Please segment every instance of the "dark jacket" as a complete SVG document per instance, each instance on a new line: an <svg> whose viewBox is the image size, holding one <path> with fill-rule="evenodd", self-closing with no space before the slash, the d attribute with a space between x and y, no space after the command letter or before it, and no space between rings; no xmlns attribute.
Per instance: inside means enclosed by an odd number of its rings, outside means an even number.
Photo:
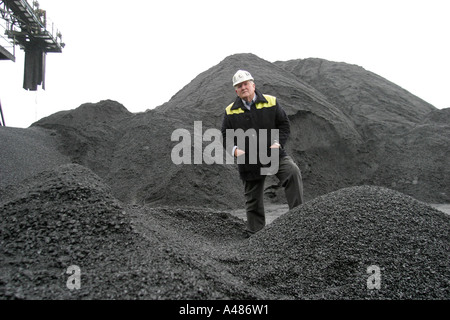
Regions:
<svg viewBox="0 0 450 320"><path fill-rule="evenodd" d="M226 133L227 128L235 130L241 129L245 132L252 132L256 133L256 137L259 141L261 132L260 129L267 129L267 143L266 150L259 150L259 142L258 143L258 152L265 152L270 156L270 151L269 147L273 144L275 139L270 134L272 129L278 129L279 136L277 140L281 145L279 152L280 159L287 155L284 149L290 133L290 125L289 120L285 112L278 103L276 97L261 94L258 90L255 90L256 96L256 101L251 106L251 110L248 110L244 105L241 99L237 97L234 103L230 104L226 109L222 124L222 132L224 147L229 154L232 154L233 147L237 145L237 138L227 140ZM250 141L253 135L249 134L245 141L245 147L239 146L246 152L245 164L238 164L240 176L243 180L255 180L261 178L260 169L262 165L258 156L257 163L250 163L249 154ZM249 130L254 129L255 131Z"/></svg>

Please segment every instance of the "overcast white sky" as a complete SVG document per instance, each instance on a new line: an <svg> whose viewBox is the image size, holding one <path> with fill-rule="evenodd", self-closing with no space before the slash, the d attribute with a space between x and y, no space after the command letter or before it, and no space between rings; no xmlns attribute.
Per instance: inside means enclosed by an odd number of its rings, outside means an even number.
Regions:
<svg viewBox="0 0 450 320"><path fill-rule="evenodd" d="M200 73L217 64L229 55L237 53L253 53L263 59L273 62L279 60L301 59L313 57L359 65L393 82L440 109L450 107L450 43L449 39L450 25L449 13L450 1L446 0L353 0L290 0L265 1L242 0L238 1L186 0L147 1L141 0L81 0L75 1L39 0L40 6L61 32L66 46L61 54L52 52L47 55L46 90L39 88L37 92L28 92L23 89L23 52L16 46L16 62L0 61L0 98L7 126L24 128L41 118L62 110L74 109L84 103L110 99L120 102L131 112L138 112L153 108L166 102Z"/></svg>

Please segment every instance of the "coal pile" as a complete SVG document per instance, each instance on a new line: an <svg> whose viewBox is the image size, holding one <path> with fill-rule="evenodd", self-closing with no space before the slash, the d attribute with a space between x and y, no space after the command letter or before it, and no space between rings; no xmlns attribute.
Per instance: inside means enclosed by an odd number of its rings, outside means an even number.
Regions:
<svg viewBox="0 0 450 320"><path fill-rule="evenodd" d="M63 111L42 119L26 129L0 127L0 299L385 299L450 299L449 217L426 203L449 203L450 160L450 109L439 110L388 81L357 66L314 59L271 63L251 54L229 56L194 79L165 104L135 115L118 102L109 100L85 104L74 110ZM244 236L245 221L233 213L244 206L243 187L234 164L173 164L170 152L178 142L170 138L175 129L184 129L194 136L194 122L202 122L202 133L211 128L220 128L224 108L235 98L229 80L237 69L250 69L261 91L278 96L291 121L291 137L286 148L302 169L307 202L277 218L263 230L249 239ZM265 193L266 203L285 204L281 188L269 176ZM68 269L74 266L81 270L81 285L79 289L70 288ZM194 153L208 144L204 142L190 150ZM374 283L371 270L378 270Z"/></svg>
<svg viewBox="0 0 450 320"><path fill-rule="evenodd" d="M256 286L265 288L269 292L301 299L447 299L450 295L450 261L448 253L450 248L449 237L450 217L444 213L401 193L389 189L372 186L362 186L343 189L317 198L291 211L277 219L262 232L251 238L249 242L241 244L242 262L236 269L246 275L245 279ZM366 271L373 266L380 268L380 287L375 289L367 285L370 274Z"/></svg>
<svg viewBox="0 0 450 320"><path fill-rule="evenodd" d="M40 174L17 186L13 191L0 194L1 231L0 235L1 250L0 297L4 299L183 299L228 298L232 289L231 283L220 284L221 276L225 273L224 269L209 266L208 258L202 255L198 234L209 233L208 238L227 240L240 237L242 221L227 214L187 210L147 209L140 207L126 207L112 196L109 188L89 169L71 163ZM80 267L80 289L70 289L68 269L74 266ZM242 284L231 297L259 297ZM209 220L200 231L198 227L205 219ZM184 233L180 225L191 229ZM214 251L206 246L205 252ZM223 231L213 235L218 228Z"/></svg>
<svg viewBox="0 0 450 320"><path fill-rule="evenodd" d="M240 183L236 169L229 165L175 165L171 159L171 150L179 141L171 141L172 132L179 128L193 131L194 122L181 122L175 118L168 117L152 110L145 113L131 114L118 102L107 100L94 104L85 104L74 110L61 112L39 120L32 127L54 133L58 138L56 145L58 152L72 162L88 167L101 177L110 186L115 197L126 203L137 204L168 205L189 205L215 207L239 206L240 202L234 203L227 200L231 196L238 200L243 197L239 191ZM209 128L205 124L204 131ZM225 193L226 188L229 192Z"/></svg>
<svg viewBox="0 0 450 320"><path fill-rule="evenodd" d="M444 186L449 179L450 171L450 108L439 110L392 82L359 66L312 58L275 62L276 65L288 71L320 92L340 110L351 119L364 141L357 149L352 158L360 161L351 161L351 168L345 167L346 161L336 157L336 152L326 152L334 159L328 163L323 158L318 162L327 164L318 171L325 177L321 177L314 170L311 175L325 180L332 186L335 181L329 181L326 176L334 176L333 170L339 164L343 178L362 184L381 185L408 194L419 200L430 202L449 202L448 195L449 186ZM303 155L317 161L318 157L309 151ZM352 172L356 172L358 176L352 176ZM323 152L318 152L320 159Z"/></svg>
<svg viewBox="0 0 450 320"><path fill-rule="evenodd" d="M91 271L88 277L84 277L82 286L89 290L88 294L84 292L79 293L80 297L99 296L100 292L108 298L108 293L100 291L99 283L112 281L114 279L104 279L113 271L120 271L126 262L120 252L133 243L133 236L129 221L121 204L110 195L109 188L87 169L76 165L66 165L52 171L45 171L15 188L13 194L2 194L0 209L2 222L1 227L1 258L2 262L1 285L1 293L3 297L24 299L62 299L72 297L66 286L68 276L64 273L70 265L79 265L82 269ZM97 268L100 264L104 267L103 273Z"/></svg>
<svg viewBox="0 0 450 320"><path fill-rule="evenodd" d="M178 129L188 130L193 140L195 122L202 124L202 133L209 129L220 129L224 109L236 96L230 84L230 76L238 69L244 68L252 71L258 87L262 91L276 96L288 115L291 123L291 135L286 148L300 167L304 181L305 199L312 199L320 195L346 187L357 185L379 185L393 189L430 203L450 203L450 167L449 163L450 137L449 109L439 110L391 82L358 66L332 62L321 59L310 59L271 63L251 54L240 54L227 57L217 65L200 74L164 104L142 113L132 114L120 103L109 100L85 104L74 110L63 111L37 121L31 128L44 129L54 135L59 153L70 161L90 168L110 186L115 197L124 202L134 204L206 206L210 208L236 209L243 207L242 185L234 167L230 165L185 164L175 165L171 159L171 150L180 142L171 140L172 133ZM267 180L267 200L278 203L284 203L283 193L275 181ZM191 148L192 155L204 151ZM203 149L209 143L203 141Z"/></svg>
<svg viewBox="0 0 450 320"><path fill-rule="evenodd" d="M73 164L44 172L16 187L13 193L0 194L1 230L1 261L0 296L4 299L449 299L449 216L408 196L386 188L366 186L343 189L317 198L281 216L259 233L248 239L243 236L244 221L225 211L191 207L157 207L123 204L113 197L109 188L100 178L87 168ZM367 288L367 267L380 266L381 285L379 289ZM67 269L75 265L81 269L81 289L69 290Z"/></svg>
<svg viewBox="0 0 450 320"><path fill-rule="evenodd" d="M41 172L66 163L70 163L71 159L61 154L58 149L59 140L56 132L39 127L28 128L26 129L18 128L0 127L0 189L15 184L27 178L29 178Z"/></svg>

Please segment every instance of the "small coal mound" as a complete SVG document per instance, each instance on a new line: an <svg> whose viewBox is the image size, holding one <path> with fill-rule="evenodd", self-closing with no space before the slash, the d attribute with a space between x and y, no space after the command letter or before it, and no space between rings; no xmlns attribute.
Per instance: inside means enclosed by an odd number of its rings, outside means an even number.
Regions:
<svg viewBox="0 0 450 320"><path fill-rule="evenodd" d="M3 192L0 197L1 227L1 250L2 270L0 283L1 295L7 298L43 299L48 298L68 298L72 295L65 285L68 277L64 272L70 265L79 265L83 270L96 269L98 264L104 266L104 271L93 275L82 285L91 290L90 295L98 295L98 284L104 280L102 275L109 272L111 267L119 267L122 256L117 249L125 247L133 242L131 225L120 203L111 196L108 187L88 169L78 165L65 165L51 171L45 171L17 186L9 193Z"/></svg>
<svg viewBox="0 0 450 320"><path fill-rule="evenodd" d="M122 204L113 197L109 186L90 170L78 164L68 164L46 171L7 189L0 189L0 218L2 222L0 231L0 299L200 299L257 298L262 296L228 273L209 256L211 252L218 252L213 245L221 246L224 241L234 242L242 237L243 221L225 212L185 208L154 208ZM72 265L80 268L80 289L74 289L67 285L71 275L68 270Z"/></svg>
<svg viewBox="0 0 450 320"><path fill-rule="evenodd" d="M246 252L243 263L236 267L236 271L246 275L245 280L274 294L281 294L300 299L448 299L450 295L450 280L449 241L450 219L448 215L397 191L374 186L361 186L342 189L317 198L291 211L277 219L265 229L240 246L242 252ZM380 267L381 280L379 289L368 288L367 282L370 276L367 269L372 266Z"/></svg>

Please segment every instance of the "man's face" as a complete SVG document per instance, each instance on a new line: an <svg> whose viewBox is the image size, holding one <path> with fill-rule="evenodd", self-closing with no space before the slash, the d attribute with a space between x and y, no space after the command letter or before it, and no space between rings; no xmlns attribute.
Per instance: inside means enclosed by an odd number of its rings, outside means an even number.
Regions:
<svg viewBox="0 0 450 320"><path fill-rule="evenodd" d="M235 86L235 90L238 96L242 99L248 102L249 102L254 98L255 88L255 83L252 81L245 81Z"/></svg>

